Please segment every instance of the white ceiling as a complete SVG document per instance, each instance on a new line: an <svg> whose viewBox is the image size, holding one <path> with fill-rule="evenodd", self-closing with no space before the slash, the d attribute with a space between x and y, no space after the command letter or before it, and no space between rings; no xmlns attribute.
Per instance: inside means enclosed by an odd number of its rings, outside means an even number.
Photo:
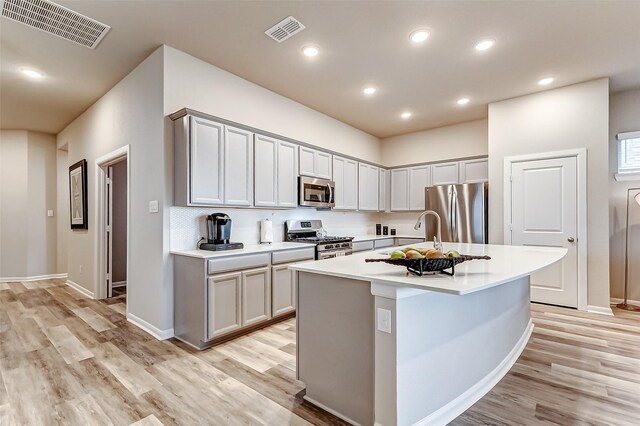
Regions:
<svg viewBox="0 0 640 426"><path fill-rule="evenodd" d="M553 88L609 75L613 92L640 87L640 1L608 2L473 1L469 2L327 1L264 2L62 0L58 3L113 27L95 51L2 18L0 22L0 128L23 129L57 133L89 106L161 44L167 44L374 135L384 137L487 117L487 103L543 90L536 83L541 77L554 76ZM269 39L263 31L291 14L308 28L280 44ZM432 36L422 45L413 45L408 39L409 33L420 26L432 29ZM42 81L29 81L18 70L28 65L47 74ZM481 54L472 49L475 41L487 37L497 39L494 48ZM302 45L311 43L320 46L320 54L311 60L300 53ZM362 89L371 84L379 89L373 97L363 96ZM465 95L472 101L462 108L454 102ZM414 114L410 120L401 120L399 114L406 109Z"/></svg>

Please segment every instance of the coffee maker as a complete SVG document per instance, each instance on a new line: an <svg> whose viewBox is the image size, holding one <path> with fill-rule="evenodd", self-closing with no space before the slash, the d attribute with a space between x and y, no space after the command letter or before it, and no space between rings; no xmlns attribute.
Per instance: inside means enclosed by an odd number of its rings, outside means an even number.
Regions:
<svg viewBox="0 0 640 426"><path fill-rule="evenodd" d="M199 245L199 248L205 250L222 250L239 249L243 248L243 244L230 242L231 228L232 220L227 214L221 213L214 213L207 216L206 221L207 236L206 238L207 242Z"/></svg>

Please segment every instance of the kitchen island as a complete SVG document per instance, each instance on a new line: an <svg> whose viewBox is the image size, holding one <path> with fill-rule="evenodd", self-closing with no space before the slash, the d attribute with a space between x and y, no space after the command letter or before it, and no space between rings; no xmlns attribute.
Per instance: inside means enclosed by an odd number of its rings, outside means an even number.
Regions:
<svg viewBox="0 0 640 426"><path fill-rule="evenodd" d="M297 273L297 375L306 386L305 399L354 424L390 426L399 425L444 425L462 413L491 389L509 370L525 347L533 328L530 315L529 275L558 261L566 254L566 249L445 243L445 250L453 249L465 254L491 256L492 260L475 260L456 265L455 276L433 275L420 277L408 274L405 268L383 263L365 263L365 258L385 258L391 249L289 266ZM432 247L429 243L413 245L417 248Z"/></svg>

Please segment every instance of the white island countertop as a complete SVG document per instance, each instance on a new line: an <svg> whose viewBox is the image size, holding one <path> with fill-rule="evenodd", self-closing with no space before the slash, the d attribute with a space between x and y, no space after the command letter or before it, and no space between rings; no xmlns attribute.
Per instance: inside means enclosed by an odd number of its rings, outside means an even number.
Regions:
<svg viewBox="0 0 640 426"><path fill-rule="evenodd" d="M237 249L218 251L213 251L196 249L188 250L173 250L169 253L176 255L207 259L205 258L218 258L260 253L266 253L296 249L303 249L305 248L315 250L315 246L308 243L276 242L269 244L247 244L241 249Z"/></svg>
<svg viewBox="0 0 640 426"><path fill-rule="evenodd" d="M562 259L567 253L567 249L540 247L444 243L444 250L454 249L463 254L472 255L488 255L492 260L471 260L455 266L455 277L441 274L418 276L408 273L405 267L382 263L365 263L365 258L384 258L395 248L388 248L372 252L357 253L353 255L291 265L290 269L298 271L347 278L397 286L462 295L490 288L529 275ZM420 243L410 245L417 248L433 248L432 243Z"/></svg>

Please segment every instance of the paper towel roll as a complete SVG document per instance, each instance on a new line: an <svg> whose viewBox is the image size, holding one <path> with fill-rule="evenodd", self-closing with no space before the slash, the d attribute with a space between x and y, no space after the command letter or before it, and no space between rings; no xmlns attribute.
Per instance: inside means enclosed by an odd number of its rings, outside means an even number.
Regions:
<svg viewBox="0 0 640 426"><path fill-rule="evenodd" d="M261 227L260 239L261 243L272 243L273 241L273 222L267 219L263 221L261 221L261 224L260 229Z"/></svg>

